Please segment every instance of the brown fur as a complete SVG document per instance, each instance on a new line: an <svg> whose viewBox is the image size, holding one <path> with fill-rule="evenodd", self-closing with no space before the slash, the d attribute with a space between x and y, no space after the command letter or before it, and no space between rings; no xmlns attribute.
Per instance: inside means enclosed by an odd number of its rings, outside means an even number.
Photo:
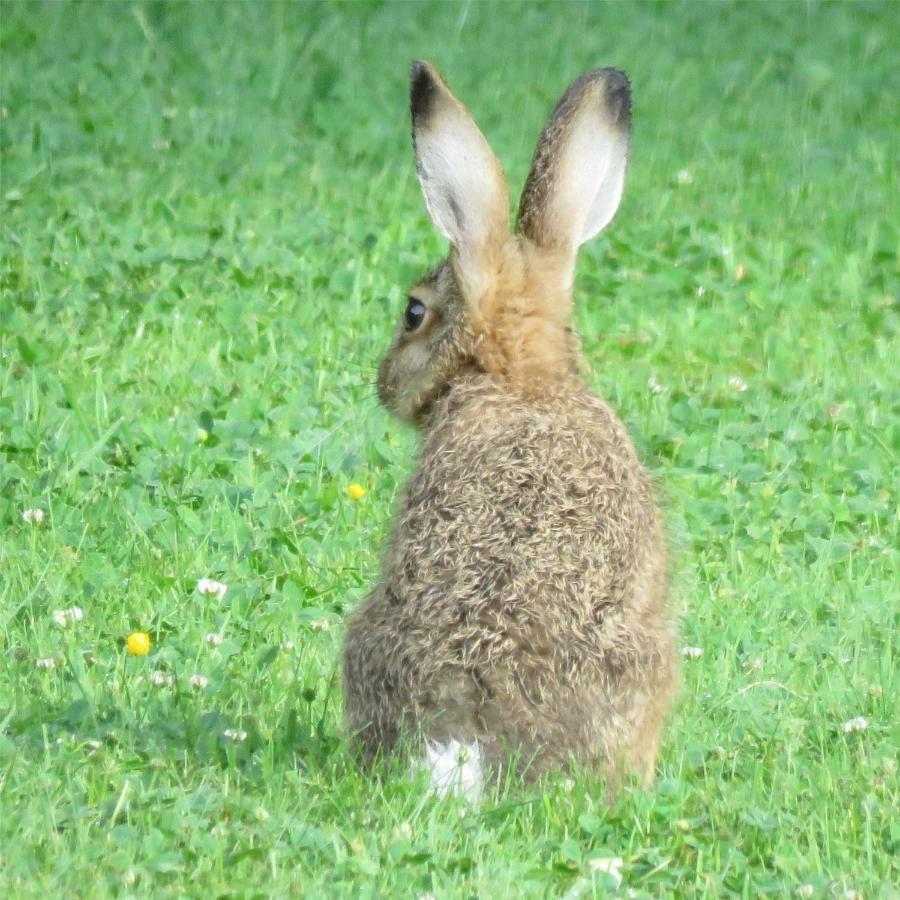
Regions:
<svg viewBox="0 0 900 900"><path fill-rule="evenodd" d="M593 114L592 102L614 127L627 120L627 79L604 69L581 78L562 99L542 138L522 203L517 236L490 235L497 249L486 255L452 253L410 293L428 309L425 319L415 332L401 327L379 372L379 393L387 408L423 427L419 465L407 485L378 585L348 620L344 653L344 690L348 723L367 755L392 751L400 740L423 734L434 740L479 741L484 759L496 772L514 758L520 771L532 776L574 760L601 766L615 783L625 768L651 782L661 727L677 681L674 629L666 604L666 548L650 479L640 464L626 430L611 408L590 392L578 372L580 352L570 324L572 269L577 239L561 232L552 171L561 152L559 117ZM420 64L413 74L413 118L429 124L439 115L422 104L466 112L433 70ZM422 176L426 197L438 190ZM618 102L618 115L610 113L610 95Z"/></svg>

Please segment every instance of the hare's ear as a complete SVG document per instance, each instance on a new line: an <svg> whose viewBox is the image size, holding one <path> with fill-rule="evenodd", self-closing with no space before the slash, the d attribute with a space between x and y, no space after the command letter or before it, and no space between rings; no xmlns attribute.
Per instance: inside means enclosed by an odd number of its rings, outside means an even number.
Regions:
<svg viewBox="0 0 900 900"><path fill-rule="evenodd" d="M489 286L495 270L497 251L507 236L509 211L508 193L503 172L486 140L465 107L456 99L438 73L429 63L416 61L412 64L410 91L413 139L417 172L428 211L435 226L452 244L451 262L467 301L478 303Z"/></svg>
<svg viewBox="0 0 900 900"><path fill-rule="evenodd" d="M540 137L520 203L516 230L540 247L574 253L579 245L595 235L610 222L618 207L623 189L630 127L630 89L627 77L616 69L599 69L581 76L572 84L559 101Z"/></svg>

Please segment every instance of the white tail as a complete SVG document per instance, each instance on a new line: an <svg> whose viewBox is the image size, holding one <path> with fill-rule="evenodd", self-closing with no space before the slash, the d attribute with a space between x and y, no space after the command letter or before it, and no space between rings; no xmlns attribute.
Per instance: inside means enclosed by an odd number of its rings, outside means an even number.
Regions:
<svg viewBox="0 0 900 900"><path fill-rule="evenodd" d="M426 740L426 755L420 767L428 772L431 792L440 797L459 796L476 806L480 801L483 789L483 774L480 748L477 742L462 744L454 738L445 744Z"/></svg>

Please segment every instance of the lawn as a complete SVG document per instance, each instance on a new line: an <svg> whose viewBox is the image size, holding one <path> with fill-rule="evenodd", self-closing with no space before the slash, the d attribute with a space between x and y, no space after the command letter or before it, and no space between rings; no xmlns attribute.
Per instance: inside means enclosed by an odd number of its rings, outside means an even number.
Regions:
<svg viewBox="0 0 900 900"><path fill-rule="evenodd" d="M0 832L0 895L7 897L217 896L578 897L617 891L624 896L898 896L898 688L898 163L900 6L890 4L294 4L6 3L0 5ZM343 620L374 580L396 497L412 465L417 436L378 407L372 381L411 282L446 250L425 216L411 158L407 102L408 64L415 56L433 60L479 121L516 187L522 183L538 131L561 91L585 69L618 65L633 79L635 137L623 204L609 230L582 250L576 287L577 318L596 389L619 408L664 496L685 659L680 701L667 729L654 792L630 789L609 809L598 781L578 773L533 786L505 783L476 808L432 798L401 769L372 778L358 771L342 733L338 664ZM150 634L149 655L126 654L131 632ZM197 590L201 578L227 585L225 594Z"/></svg>

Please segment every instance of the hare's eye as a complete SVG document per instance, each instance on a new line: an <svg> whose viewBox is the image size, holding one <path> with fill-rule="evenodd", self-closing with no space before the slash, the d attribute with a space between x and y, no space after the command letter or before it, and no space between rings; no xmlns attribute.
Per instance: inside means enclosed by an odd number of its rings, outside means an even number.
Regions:
<svg viewBox="0 0 900 900"><path fill-rule="evenodd" d="M405 325L407 331L414 331L420 326L425 316L426 308L422 302L414 298L410 298L405 313Z"/></svg>

